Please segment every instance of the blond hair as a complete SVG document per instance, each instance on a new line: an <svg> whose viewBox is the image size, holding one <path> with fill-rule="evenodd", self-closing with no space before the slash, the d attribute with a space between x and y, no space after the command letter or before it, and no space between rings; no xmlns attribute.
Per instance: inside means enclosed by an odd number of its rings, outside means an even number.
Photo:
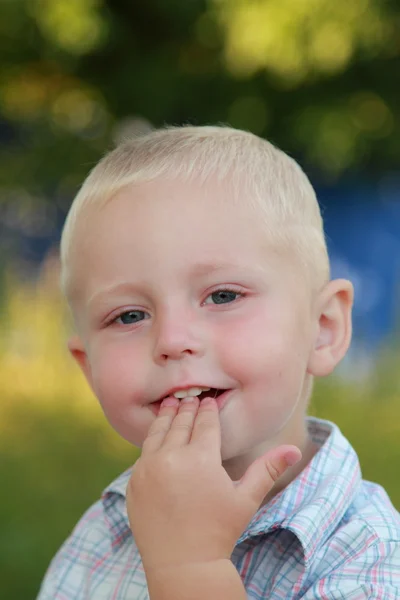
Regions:
<svg viewBox="0 0 400 600"><path fill-rule="evenodd" d="M67 298L73 280L69 262L77 223L88 210L96 210L108 202L123 188L132 184L161 179L195 180L203 183L212 178L229 183L234 194L232 201L246 202L250 208L264 212L266 226L270 232L282 245L289 246L301 263L307 266L310 278L319 288L329 277L329 264L321 216L315 193L306 175L293 159L267 141L247 132L223 126L183 126L160 129L124 142L100 160L87 177L73 202L64 225L61 240L61 287Z"/></svg>

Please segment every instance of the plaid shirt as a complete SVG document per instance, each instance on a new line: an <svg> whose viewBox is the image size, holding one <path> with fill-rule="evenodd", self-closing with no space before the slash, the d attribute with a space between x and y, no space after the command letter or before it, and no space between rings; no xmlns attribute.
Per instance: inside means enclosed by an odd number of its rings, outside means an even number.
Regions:
<svg viewBox="0 0 400 600"><path fill-rule="evenodd" d="M241 577L249 599L294 600L366 600L400 600L400 517L383 489L378 485L362 480L357 454L335 425L327 421L309 418L308 425L311 437L321 447L309 464L292 483L258 511L238 541L231 558ZM130 474L129 469L105 489L100 500L88 510L51 563L37 600L145 600L149 598L141 559L129 528L125 503L125 490Z"/></svg>

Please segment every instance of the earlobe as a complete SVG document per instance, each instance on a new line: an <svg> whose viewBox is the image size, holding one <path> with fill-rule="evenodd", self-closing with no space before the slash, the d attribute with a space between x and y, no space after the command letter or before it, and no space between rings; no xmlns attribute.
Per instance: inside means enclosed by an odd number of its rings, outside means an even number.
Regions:
<svg viewBox="0 0 400 600"><path fill-rule="evenodd" d="M343 279L331 280L321 292L318 305L318 325L316 338L311 352L307 371L314 376L321 377L330 374L345 355L350 344L352 331L351 314L354 294L351 282Z"/></svg>
<svg viewBox="0 0 400 600"><path fill-rule="evenodd" d="M68 349L72 356L78 364L85 376L90 386L92 387L92 381L90 365L86 351L83 343L81 339L78 335L73 335L68 341L67 345Z"/></svg>

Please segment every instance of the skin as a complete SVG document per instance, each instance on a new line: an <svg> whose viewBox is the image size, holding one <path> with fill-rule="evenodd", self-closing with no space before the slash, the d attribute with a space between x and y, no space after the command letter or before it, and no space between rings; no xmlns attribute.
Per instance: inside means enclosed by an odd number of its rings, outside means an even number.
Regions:
<svg viewBox="0 0 400 600"><path fill-rule="evenodd" d="M175 398L167 398L144 443L141 455L127 489L127 506L132 531L139 548L146 574L151 598L204 598L206 593L210 598L247 598L237 572L229 559L236 541L259 506L263 498L286 468L300 460L300 451L292 446L280 446L254 462L240 481L234 484L221 465L221 441L218 406L213 398L208 398L199 403L196 397L179 404ZM152 531L161 543L157 546L148 532L150 521ZM170 540L169 548L166 552L165 540ZM157 531L162 531L163 540Z"/></svg>
<svg viewBox="0 0 400 600"><path fill-rule="evenodd" d="M345 354L351 338L352 285L346 280L330 281L316 293L310 290L307 279L293 256L279 251L268 239L260 216L249 212L245 203L232 205L228 188L216 183L206 186L194 183L154 181L124 188L103 208L91 212L77 229L71 266L79 292L71 300L78 331L69 341L69 348L99 400L110 424L128 441L144 448L128 488L128 512L154 600L185 597L180 590L200 589L198 597L245 598L243 587L229 560L235 542L256 510L295 478L317 451L306 433L305 417L311 377L328 375ZM185 388L196 385L233 390L221 411L214 400L199 408L197 400L177 406L163 406L157 416L149 403L164 398L172 388ZM182 533L195 528L204 543L193 548ZM185 435L172 447L165 441L173 430ZM202 435L192 436L197 426ZM210 490L216 490L211 501Z"/></svg>

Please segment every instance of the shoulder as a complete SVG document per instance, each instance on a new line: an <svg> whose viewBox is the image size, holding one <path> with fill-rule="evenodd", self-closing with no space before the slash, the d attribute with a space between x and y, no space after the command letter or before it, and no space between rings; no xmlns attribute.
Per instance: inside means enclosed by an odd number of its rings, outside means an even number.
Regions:
<svg viewBox="0 0 400 600"><path fill-rule="evenodd" d="M294 597L315 600L322 598L327 600L342 597L347 599L362 600L369 598L400 598L400 517L385 491L380 485L363 480L357 454L347 440L333 423L314 419L310 422L311 432L319 441L320 449L298 480L295 498L301 497L302 502L291 518L287 520L287 525L298 537L302 545L305 569L298 583L300 592Z"/></svg>
<svg viewBox="0 0 400 600"><path fill-rule="evenodd" d="M102 501L98 500L83 515L50 563L40 589L38 600L49 600L68 596L77 599L81 597L79 589L86 573L95 567L95 563L111 552L111 536L106 520Z"/></svg>
<svg viewBox="0 0 400 600"><path fill-rule="evenodd" d="M393 544L400 545L400 515L391 502L386 492L380 485L363 480L356 495L344 515L335 533L336 539L341 540L354 553L357 549L362 547L366 549L375 545L379 545L382 553L386 544Z"/></svg>
<svg viewBox="0 0 400 600"><path fill-rule="evenodd" d="M103 548L109 548L111 541L110 532L106 517L102 500L98 500L85 512L73 529L69 537L59 551L64 555L69 556L68 551L72 545L74 549L74 556L80 548L84 550L90 547L98 547L99 543Z"/></svg>
<svg viewBox="0 0 400 600"><path fill-rule="evenodd" d="M393 506L384 489L379 485L363 481L356 495L337 528L319 549L315 556L310 569L307 588L310 586L307 593L298 597L309 599L345 597L350 600L379 599L393 600L400 597L400 515Z"/></svg>
<svg viewBox="0 0 400 600"><path fill-rule="evenodd" d="M121 558L118 551L124 549L128 543L132 548L133 554L137 554L133 542L126 511L125 498L126 484L131 473L131 468L123 473L104 490L100 499L96 502L85 512L51 562L45 575L37 600L55 600L69 598L76 600L82 600L91 596L88 590L95 590L94 597L109 587L109 582L105 581L105 573L116 573L121 565Z"/></svg>
<svg viewBox="0 0 400 600"><path fill-rule="evenodd" d="M311 433L322 441L320 449L306 470L301 484L308 485L311 491L304 499L305 511L301 506L298 514L306 513L308 517L313 517L326 534L318 540L338 535L349 529L359 529L369 536L370 541L387 541L400 539L400 516L383 487L363 479L357 453L335 424L314 418L310 420Z"/></svg>

